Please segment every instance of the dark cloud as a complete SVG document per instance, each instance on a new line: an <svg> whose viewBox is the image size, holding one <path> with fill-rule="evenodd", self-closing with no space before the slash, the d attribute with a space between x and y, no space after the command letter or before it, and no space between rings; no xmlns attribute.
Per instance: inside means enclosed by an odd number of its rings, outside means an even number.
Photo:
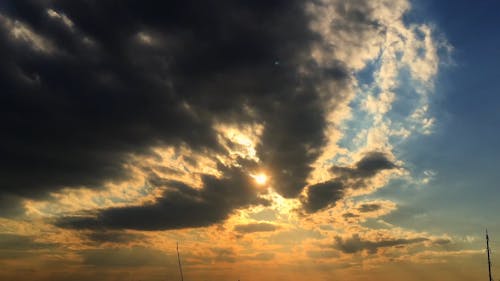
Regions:
<svg viewBox="0 0 500 281"><path fill-rule="evenodd" d="M154 184L168 187L161 198L155 203L150 205L110 208L99 212L96 217L64 217L55 222L58 226L66 228L83 229L125 229L148 230L161 230L208 226L220 222L225 219L236 209L261 204L268 204L266 200L260 198L252 180L247 174L235 168L223 170L226 177L220 179L210 175L202 176L203 185L201 189L194 188L182 183L165 180L156 179Z"/></svg>
<svg viewBox="0 0 500 281"><path fill-rule="evenodd" d="M336 237L334 247L339 250L345 253L354 253L359 252L365 250L369 253L372 254L376 253L379 248L392 247L397 246L401 246L423 242L429 239L421 237L420 238L404 239L388 239L376 241L363 240L357 235L353 235L351 238L343 239L340 237Z"/></svg>
<svg viewBox="0 0 500 281"><path fill-rule="evenodd" d="M315 185L309 186L307 198L303 198L302 202L306 211L312 213L324 208L328 206L333 202L340 200L343 196L345 187L343 183L339 181L328 181L330 182L320 183Z"/></svg>
<svg viewBox="0 0 500 281"><path fill-rule="evenodd" d="M356 214L349 212L342 215L342 217L346 219L350 219L359 218L360 216Z"/></svg>
<svg viewBox="0 0 500 281"><path fill-rule="evenodd" d="M186 146L196 151L221 151L213 127L215 122L259 122L266 126L257 152L264 165L273 176L277 190L286 197L295 197L303 190L312 163L317 157L324 142L324 102L317 90L323 79L342 82L350 78L341 62L322 69L312 61L309 54L311 44L320 39L309 28L310 19L304 8L304 1L294 0L258 1L183 1L151 2L107 0L103 1L65 0L45 1L10 1L0 7L3 20L0 24L0 127L3 136L0 141L0 199L8 193L25 198L41 198L64 187L98 187L107 182L128 179L125 167L131 156L151 153L151 147L161 145ZM148 207L112 209L104 212L103 219L120 217L129 211L152 215L160 209L173 213L199 213L202 204L196 204L181 190ZM4 21L19 22L54 48L45 51L38 49L29 38L14 38ZM73 21L71 30L47 14L49 8ZM183 203L199 208L192 212L178 202L170 207L173 196L180 196ZM192 215L194 223L178 222L174 225L203 225L207 222ZM208 221L216 221L229 211L224 210ZM214 203L204 203L206 209Z"/></svg>
<svg viewBox="0 0 500 281"><path fill-rule="evenodd" d="M39 242L34 238L36 237L13 234L0 233L0 259L15 259L28 257L37 254L41 251L46 250L54 251L58 245L54 243Z"/></svg>
<svg viewBox="0 0 500 281"><path fill-rule="evenodd" d="M310 213L312 213L325 208L335 203L343 197L346 189L358 189L366 186L366 181L374 176L379 172L383 170L392 169L396 168L397 166L389 160L385 154L380 152L372 152L368 153L352 167L342 167L334 166L331 168L332 172L336 173L338 176L332 180L325 182L309 186L307 190L307 197L302 197L301 200L305 210ZM365 206L365 208L377 208L374 206Z"/></svg>
<svg viewBox="0 0 500 281"><path fill-rule="evenodd" d="M244 224L236 225L234 228L235 231L242 234L248 233L261 232L271 232L276 230L280 228L273 224L269 223L250 223L248 224Z"/></svg>
<svg viewBox="0 0 500 281"><path fill-rule="evenodd" d="M34 237L14 234L8 234L2 233L0 236L0 250L32 250L48 248L53 248L56 244L49 243L36 242Z"/></svg>
<svg viewBox="0 0 500 281"><path fill-rule="evenodd" d="M379 152L370 152L364 156L361 160L357 162L353 168L333 166L331 169L334 173L338 174L342 177L350 179L361 179L373 177L375 175L379 172L383 170L393 169L397 167L393 162L389 160L386 154Z"/></svg>
<svg viewBox="0 0 500 281"><path fill-rule="evenodd" d="M364 213L368 212L372 212L380 210L382 208L381 204L375 203L365 203L367 204L362 204L358 209L359 212L363 212Z"/></svg>
<svg viewBox="0 0 500 281"><path fill-rule="evenodd" d="M93 231L84 235L85 237L93 242L100 243L114 243L125 244L131 242L141 240L143 240L147 237L144 235L138 234L121 231Z"/></svg>

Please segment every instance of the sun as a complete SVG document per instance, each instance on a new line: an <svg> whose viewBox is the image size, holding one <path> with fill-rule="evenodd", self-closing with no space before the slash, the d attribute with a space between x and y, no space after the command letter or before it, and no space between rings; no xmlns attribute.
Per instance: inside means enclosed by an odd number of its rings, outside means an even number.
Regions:
<svg viewBox="0 0 500 281"><path fill-rule="evenodd" d="M260 174L251 175L254 179L257 184L259 185L263 185L267 183L268 179L267 175L263 173L258 173Z"/></svg>

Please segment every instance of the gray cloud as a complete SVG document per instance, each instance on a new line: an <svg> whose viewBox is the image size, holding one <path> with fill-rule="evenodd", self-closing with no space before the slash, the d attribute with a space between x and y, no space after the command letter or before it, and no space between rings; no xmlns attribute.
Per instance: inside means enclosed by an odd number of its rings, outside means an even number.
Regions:
<svg viewBox="0 0 500 281"><path fill-rule="evenodd" d="M32 255L41 251L46 250L54 251L58 244L52 243L40 242L36 241L35 237L22 235L12 234L0 233L0 259L15 259L28 257Z"/></svg>
<svg viewBox="0 0 500 281"><path fill-rule="evenodd" d="M360 216L356 214L349 212L342 215L342 217L344 217L346 219L355 218L359 218Z"/></svg>
<svg viewBox="0 0 500 281"><path fill-rule="evenodd" d="M122 231L93 231L84 235L85 237L93 242L100 243L114 243L125 244L134 241L143 240L147 237L141 234L129 233Z"/></svg>
<svg viewBox="0 0 500 281"><path fill-rule="evenodd" d="M55 244L51 243L36 242L34 237L14 234L8 234L2 233L0 236L0 250L32 250L48 248L53 248Z"/></svg>
<svg viewBox="0 0 500 281"><path fill-rule="evenodd" d="M307 196L300 199L306 212L312 213L325 208L335 203L343 197L346 189L350 188L354 189L366 187L366 183L365 181L371 178L381 171L396 168L397 166L389 160L385 154L380 152L372 152L368 153L352 167L344 167L334 166L331 168L332 172L336 173L338 176L332 180L325 182L309 186L307 190ZM365 209L376 208L375 206L365 206Z"/></svg>
<svg viewBox="0 0 500 281"><path fill-rule="evenodd" d="M368 204L362 204L358 209L358 211L363 212L361 213L372 212L377 211L381 209L383 207L380 204L376 203L372 203Z"/></svg>
<svg viewBox="0 0 500 281"><path fill-rule="evenodd" d="M235 231L242 234L248 233L261 232L272 232L280 228L273 224L269 223L250 223L248 224L244 224L236 225L234 228Z"/></svg>
<svg viewBox="0 0 500 281"><path fill-rule="evenodd" d="M375 175L379 172L383 170L393 169L397 167L393 162L388 159L386 154L379 152L370 152L364 156L361 160L357 162L353 168L333 166L331 169L333 172L340 175L340 177L344 177L350 179L360 179L373 177Z"/></svg>
<svg viewBox="0 0 500 281"><path fill-rule="evenodd" d="M56 223L59 227L78 229L125 229L148 230L161 230L208 226L223 221L236 209L256 205L265 205L269 203L265 200L260 198L258 192L249 176L237 168L221 167L227 177L219 178L209 175L202 175L203 187L200 189L194 188L182 183L157 178L152 182L157 185L163 185L167 188L162 197L158 199L156 203L150 205L110 208L99 212L96 217L62 217Z"/></svg>
<svg viewBox="0 0 500 281"><path fill-rule="evenodd" d="M344 192L345 186L341 181L336 181L332 181L321 183L309 186L308 191L307 198L303 198L302 201L304 208L307 212L312 213L324 208L335 202L339 200L344 196Z"/></svg>
<svg viewBox="0 0 500 281"><path fill-rule="evenodd" d="M335 248L345 253L354 253L359 252L365 250L369 253L372 254L376 253L379 248L392 247L397 246L401 246L423 242L429 239L421 237L420 238L404 239L388 239L376 241L363 240L357 235L353 235L351 238L343 239L340 237L336 237L334 247Z"/></svg>

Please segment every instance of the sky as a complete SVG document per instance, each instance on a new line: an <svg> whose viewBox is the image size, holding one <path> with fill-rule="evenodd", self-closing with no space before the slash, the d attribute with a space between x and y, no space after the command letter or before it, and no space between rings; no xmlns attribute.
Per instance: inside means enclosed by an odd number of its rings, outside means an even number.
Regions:
<svg viewBox="0 0 500 281"><path fill-rule="evenodd" d="M181 280L176 249L178 242L184 280L208 281L251 280L385 280L479 280L488 276L484 234L487 227L491 240L494 279L500 272L500 239L498 174L500 107L498 62L500 55L498 1L366 0L179 1L85 0L0 0L0 280L78 281L99 280Z"/></svg>

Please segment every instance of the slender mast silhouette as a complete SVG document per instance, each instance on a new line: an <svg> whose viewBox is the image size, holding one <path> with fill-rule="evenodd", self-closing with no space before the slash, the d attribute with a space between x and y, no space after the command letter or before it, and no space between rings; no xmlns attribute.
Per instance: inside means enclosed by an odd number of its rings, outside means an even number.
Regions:
<svg viewBox="0 0 500 281"><path fill-rule="evenodd" d="M490 254L489 239L488 232L486 228L486 241L487 251L488 263L489 281L493 281L492 275L491 272L491 263Z"/></svg>
<svg viewBox="0 0 500 281"><path fill-rule="evenodd" d="M176 249L177 249L178 262L180 273L181 281L183 281L183 273L181 263L179 251L179 246L177 241L177 245Z"/></svg>

